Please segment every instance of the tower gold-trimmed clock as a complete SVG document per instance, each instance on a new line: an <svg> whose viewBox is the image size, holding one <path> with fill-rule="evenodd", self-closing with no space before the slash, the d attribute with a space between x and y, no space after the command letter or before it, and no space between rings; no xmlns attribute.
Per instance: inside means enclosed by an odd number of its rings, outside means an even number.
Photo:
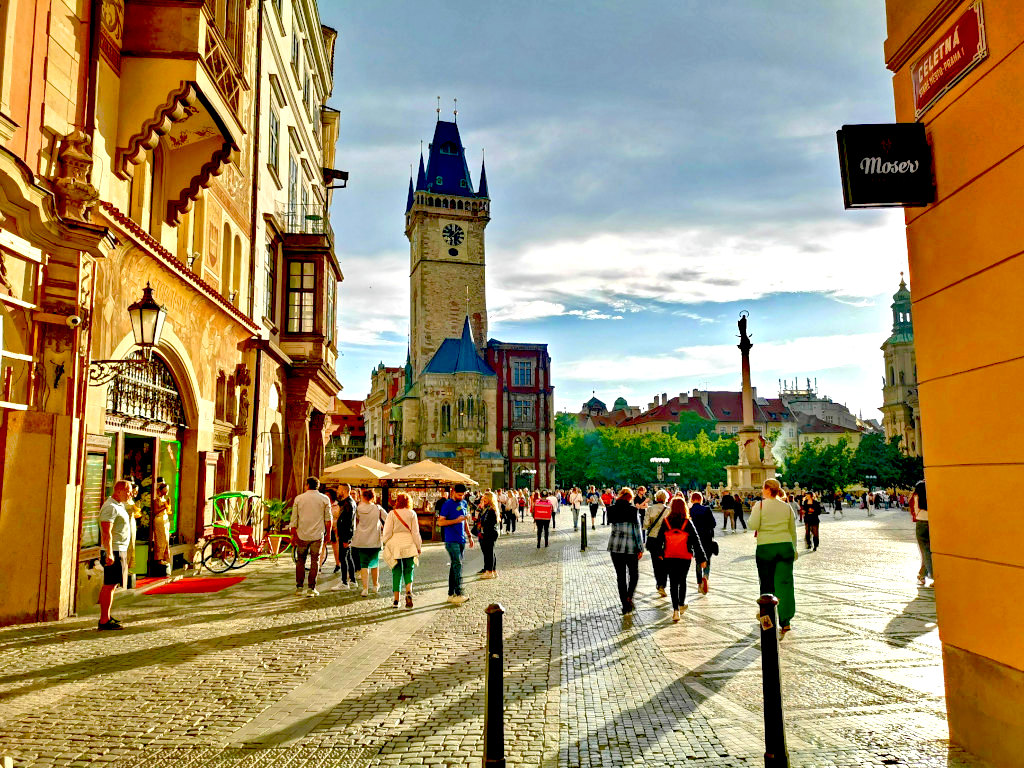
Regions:
<svg viewBox="0 0 1024 768"><path fill-rule="evenodd" d="M462 228L455 224L447 224L442 231L443 239L451 246L455 246L460 245L463 241L465 236Z"/></svg>

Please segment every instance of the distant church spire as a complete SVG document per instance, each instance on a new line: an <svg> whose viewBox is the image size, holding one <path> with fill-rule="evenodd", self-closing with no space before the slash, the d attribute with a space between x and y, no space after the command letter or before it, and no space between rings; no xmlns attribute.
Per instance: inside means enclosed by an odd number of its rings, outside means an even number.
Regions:
<svg viewBox="0 0 1024 768"><path fill-rule="evenodd" d="M410 174L409 186L408 191L406 211L408 213L411 209L413 205L414 199L414 192L412 176Z"/></svg>
<svg viewBox="0 0 1024 768"><path fill-rule="evenodd" d="M417 191L426 191L427 189L425 169L422 151L422 146L421 151L415 189Z"/></svg>
<svg viewBox="0 0 1024 768"><path fill-rule="evenodd" d="M488 187L485 164L485 160L482 152L482 159L480 176L479 189L477 193L477 197L484 198L489 198Z"/></svg>

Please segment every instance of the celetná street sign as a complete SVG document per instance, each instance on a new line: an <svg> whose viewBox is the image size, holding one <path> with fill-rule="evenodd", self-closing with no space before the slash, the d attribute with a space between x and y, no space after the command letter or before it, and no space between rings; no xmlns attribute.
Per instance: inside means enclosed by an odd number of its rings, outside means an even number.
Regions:
<svg viewBox="0 0 1024 768"><path fill-rule="evenodd" d="M981 0L976 0L957 20L954 24L943 31L935 43L913 65L911 70L917 119L957 82L988 55Z"/></svg>
<svg viewBox="0 0 1024 768"><path fill-rule="evenodd" d="M930 148L926 140L924 124L919 123L844 125L837 135L845 208L898 207L923 207L935 201L935 194L932 176Z"/></svg>

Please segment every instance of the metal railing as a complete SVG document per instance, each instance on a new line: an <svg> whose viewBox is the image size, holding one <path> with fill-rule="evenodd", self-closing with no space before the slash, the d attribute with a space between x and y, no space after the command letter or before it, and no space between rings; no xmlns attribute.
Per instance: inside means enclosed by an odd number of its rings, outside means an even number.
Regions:
<svg viewBox="0 0 1024 768"><path fill-rule="evenodd" d="M278 212L286 233L293 234L304 234L325 235L333 242L334 236L326 206L318 203L283 205Z"/></svg>

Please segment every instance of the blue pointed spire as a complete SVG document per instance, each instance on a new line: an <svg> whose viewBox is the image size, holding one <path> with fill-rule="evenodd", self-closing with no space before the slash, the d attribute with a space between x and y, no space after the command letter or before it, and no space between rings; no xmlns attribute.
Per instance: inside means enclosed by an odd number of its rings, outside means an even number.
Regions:
<svg viewBox="0 0 1024 768"><path fill-rule="evenodd" d="M414 199L414 192L412 178L410 177L408 193L406 210L407 214L411 209L413 205Z"/></svg>
<svg viewBox="0 0 1024 768"><path fill-rule="evenodd" d="M474 198L475 194L458 128L456 123L438 120L433 139L429 146L429 150L425 176L425 190L429 192Z"/></svg>
<svg viewBox="0 0 1024 768"><path fill-rule="evenodd" d="M445 340L435 353L423 372L428 374L437 373L446 374L470 372L488 376L495 376L494 371L478 353L474 344L468 315L464 322L462 333L459 339L449 338Z"/></svg>
<svg viewBox="0 0 1024 768"><path fill-rule="evenodd" d="M482 159L479 185L479 189L477 193L477 197L482 198L489 198L487 179L486 174L485 161Z"/></svg>
<svg viewBox="0 0 1024 768"><path fill-rule="evenodd" d="M426 179L422 150L421 152L415 190L418 191L426 191L427 189Z"/></svg>

